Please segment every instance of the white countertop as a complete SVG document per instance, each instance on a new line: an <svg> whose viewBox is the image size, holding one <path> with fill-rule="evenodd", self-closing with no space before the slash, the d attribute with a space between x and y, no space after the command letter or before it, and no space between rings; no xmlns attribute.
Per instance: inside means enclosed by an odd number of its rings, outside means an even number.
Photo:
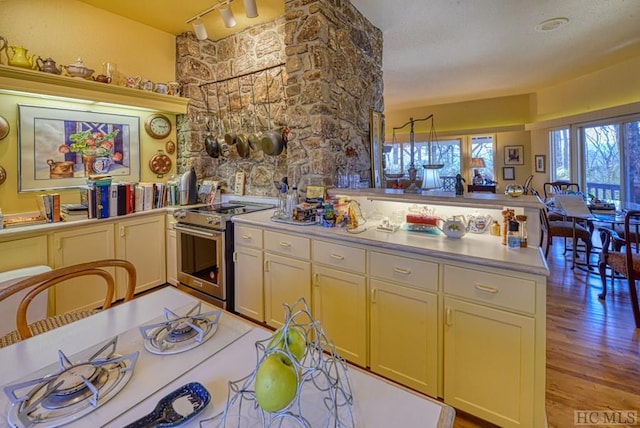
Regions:
<svg viewBox="0 0 640 428"><path fill-rule="evenodd" d="M240 337L209 356L184 373L175 365L190 357L188 353L164 356L148 356L143 348L138 363L143 365L145 360L163 368L144 371L144 367L134 369L134 374L121 393L95 411L67 426L96 426L121 427L152 411L159 399L188 382L198 381L206 387L212 398L206 410L185 426L198 427L200 421L221 412L227 402L228 382L239 379L251 373L256 363L255 342L269 336L271 332L225 312L226 323L235 329L241 330ZM132 336L137 327L157 318L165 307L175 309L194 303L194 298L170 286L79 321L31 338L0 350L0 377L3 385L22 379L32 373L57 361L57 350L62 348L68 356L118 335L119 341L131 345L134 341L124 339ZM449 427L453 426L454 410L449 406L391 383L365 371L349 366L349 379L354 398L353 411L357 427L389 427L394 426ZM1 425L6 421L8 401L4 395L0 401ZM208 342L215 341L225 325L221 325L218 332Z"/></svg>
<svg viewBox="0 0 640 428"><path fill-rule="evenodd" d="M355 230L362 233L353 233L344 228L327 228L317 225L299 225L282 223L271 221L273 210L266 210L233 217L234 223L260 227L283 232L293 232L320 239L333 239L349 243L353 243L426 256L430 256L452 261L471 263L545 276L549 276L549 270L542 251L539 247L533 247L510 249L501 244L501 238L488 233L478 234L468 233L460 239L449 239L444 236L399 230L393 233L377 231L375 227L377 222L366 223Z"/></svg>

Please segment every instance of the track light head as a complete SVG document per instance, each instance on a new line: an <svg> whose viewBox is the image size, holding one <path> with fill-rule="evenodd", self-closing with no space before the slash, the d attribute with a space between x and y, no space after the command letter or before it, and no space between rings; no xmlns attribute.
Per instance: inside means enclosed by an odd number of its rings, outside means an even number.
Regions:
<svg viewBox="0 0 640 428"><path fill-rule="evenodd" d="M256 0L243 0L245 11L246 17L249 18L256 18L258 15L257 5L256 4Z"/></svg>
<svg viewBox="0 0 640 428"><path fill-rule="evenodd" d="M208 36L206 28L204 24L200 18L197 18L192 24L197 39L200 40L204 40L208 38Z"/></svg>
<svg viewBox="0 0 640 428"><path fill-rule="evenodd" d="M232 11L229 4L227 4L224 6L219 8L220 13L225 26L225 27L230 28L234 27L236 25L236 21Z"/></svg>

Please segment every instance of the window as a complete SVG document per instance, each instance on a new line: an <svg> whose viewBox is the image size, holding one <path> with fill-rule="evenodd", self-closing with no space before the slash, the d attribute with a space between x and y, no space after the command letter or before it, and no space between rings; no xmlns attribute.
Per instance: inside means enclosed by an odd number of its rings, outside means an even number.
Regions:
<svg viewBox="0 0 640 428"><path fill-rule="evenodd" d="M640 117L635 115L629 117L589 123L553 130L549 132L550 149L551 181L565 180L579 182L583 191L600 199L636 203L640 203ZM573 160L571 156L575 153L579 153ZM575 162L573 169L571 163Z"/></svg>
<svg viewBox="0 0 640 428"><path fill-rule="evenodd" d="M477 136L471 136L448 138L440 138L431 144L431 163L445 165L438 172L441 177L453 177L461 172L464 176L465 168L462 163L463 153L469 153L469 157L482 157L485 162L485 168L480 172L486 180L494 180L494 143L495 139L493 135L481 135ZM406 175L411 161L411 144L407 141L396 141L385 144L385 174L397 174L401 173ZM428 142L423 140L426 136L421 138L417 136L414 142L414 161L417 172L417 178L422 179L424 171L423 165L429 163L428 148Z"/></svg>
<svg viewBox="0 0 640 428"><path fill-rule="evenodd" d="M562 128L564 129L552 130L549 135L550 141L550 173L551 181L571 181L571 156L570 133L570 128Z"/></svg>
<svg viewBox="0 0 640 428"><path fill-rule="evenodd" d="M485 168L481 168L479 172L485 180L494 180L494 140L493 136L490 135L486 136L471 136L471 153L470 158L482 158L485 163Z"/></svg>

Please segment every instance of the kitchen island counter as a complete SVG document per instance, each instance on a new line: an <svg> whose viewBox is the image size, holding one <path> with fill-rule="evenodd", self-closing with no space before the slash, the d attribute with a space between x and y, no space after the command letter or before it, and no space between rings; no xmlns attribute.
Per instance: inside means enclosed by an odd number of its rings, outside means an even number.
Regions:
<svg viewBox="0 0 640 428"><path fill-rule="evenodd" d="M328 239L404 252L417 255L437 257L448 261L472 263L530 274L548 276L549 270L541 249L537 247L530 247L511 250L501 243L500 239L487 233L481 234L468 233L460 239L449 239L444 236L399 230L393 233L376 230L376 222L367 223L352 231L342 228L328 228L317 225L303 225L275 222L270 219L274 211L268 210L247 214L233 218L234 223L283 232L296 233L315 238Z"/></svg>
<svg viewBox="0 0 640 428"><path fill-rule="evenodd" d="M180 363L188 353L198 349L194 349L183 354L160 356L161 371L155 374L161 378L163 385L150 393L140 393L133 402L118 403L118 394L98 410L67 426L98 426L121 427L150 412L162 397L186 383L197 381L203 384L211 394L211 401L204 412L185 426L198 427L200 420L211 417L223 410L227 399L228 382L240 379L250 373L255 366L256 360L255 342L267 338L271 332L225 312L229 324L241 326L244 331L231 343L192 368L182 367ZM49 365L57 359L57 349L63 349L68 356L116 336L122 337L121 343L130 345L137 342L123 340L127 335L131 336L137 327L157 317L164 307L175 309L193 304L194 298L171 287L167 287L99 313L95 315L26 340L0 350L0 377L3 385L22 379L33 372ZM349 368L349 376L354 398L354 412L357 426L366 427L409 426L438 427L450 427L453 423L454 413L451 407L392 384L376 376L355 368ZM148 377L139 373L136 378L136 368L132 377L120 394L136 388ZM6 423L7 407L5 399L0 411L2 418L1 426ZM209 341L214 341L222 331L218 331ZM123 412L108 409L123 408L127 410ZM142 353L148 352L143 348L138 350Z"/></svg>

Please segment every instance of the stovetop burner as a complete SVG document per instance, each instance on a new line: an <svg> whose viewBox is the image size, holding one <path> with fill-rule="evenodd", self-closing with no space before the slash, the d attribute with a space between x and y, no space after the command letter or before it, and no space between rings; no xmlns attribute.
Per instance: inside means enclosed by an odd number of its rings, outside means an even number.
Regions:
<svg viewBox="0 0 640 428"><path fill-rule="evenodd" d="M184 352L200 345L214 335L217 330L219 318L221 314L221 310L215 310L208 312L202 313L202 304L199 302L181 316L166 308L164 310L166 321L161 322L139 327L140 332L145 340L144 344L146 349L150 352L156 354L174 354Z"/></svg>
<svg viewBox="0 0 640 428"><path fill-rule="evenodd" d="M59 371L38 378L15 384L6 386L4 392L12 403L7 417L9 425L13 427L31 427L36 425L43 428L52 428L67 424L86 415L115 396L127 383L131 377L139 352L123 355L115 354L117 337L109 341L85 361L72 363L62 351L58 350L59 364ZM17 392L29 387L33 387L24 395L20 396Z"/></svg>
<svg viewBox="0 0 640 428"><path fill-rule="evenodd" d="M173 215L179 223L188 224L210 228L224 230L226 222L234 216L267 209L275 207L271 204L236 201L232 200L228 202L215 204L199 207L176 210Z"/></svg>

